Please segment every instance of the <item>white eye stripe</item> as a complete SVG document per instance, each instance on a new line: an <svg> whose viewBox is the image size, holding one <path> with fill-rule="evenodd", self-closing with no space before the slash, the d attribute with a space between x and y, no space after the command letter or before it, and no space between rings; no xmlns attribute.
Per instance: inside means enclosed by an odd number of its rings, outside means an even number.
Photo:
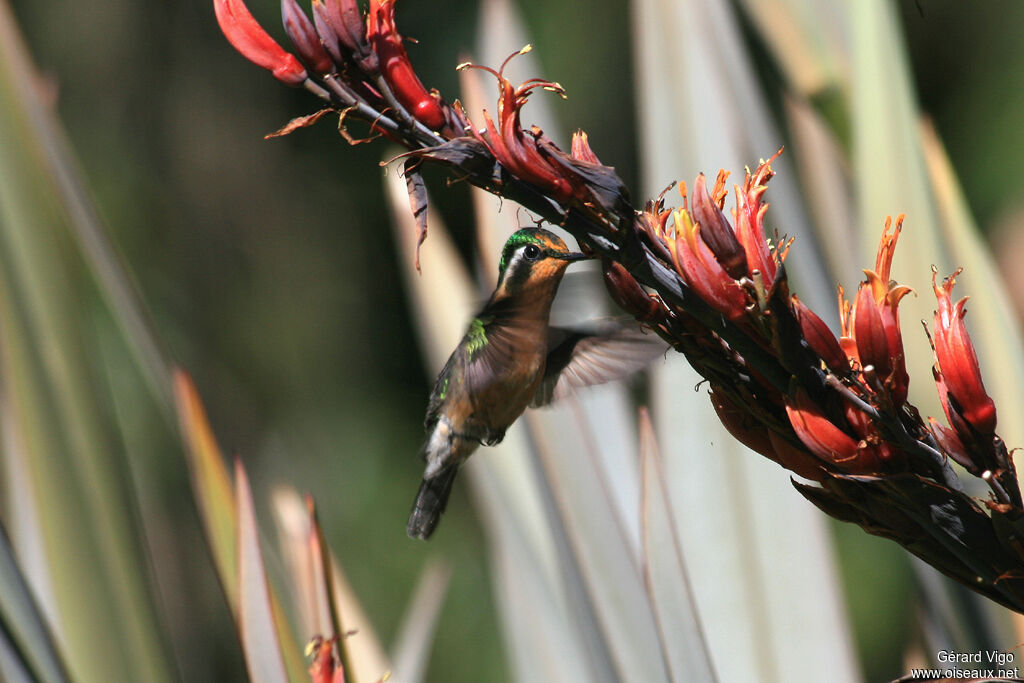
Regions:
<svg viewBox="0 0 1024 683"><path fill-rule="evenodd" d="M515 250L511 260L507 268L507 272L514 272L525 259L524 253L525 247Z"/></svg>
<svg viewBox="0 0 1024 683"><path fill-rule="evenodd" d="M544 253L540 245L530 243L521 246L513 251L504 271L506 276L523 278ZM526 255L526 251L531 248L539 249L538 255L534 258L530 258Z"/></svg>

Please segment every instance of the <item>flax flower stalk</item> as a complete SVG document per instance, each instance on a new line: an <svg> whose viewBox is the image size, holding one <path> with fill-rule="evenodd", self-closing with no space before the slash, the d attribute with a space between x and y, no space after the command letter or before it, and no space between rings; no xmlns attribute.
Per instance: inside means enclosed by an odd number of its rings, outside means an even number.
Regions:
<svg viewBox="0 0 1024 683"><path fill-rule="evenodd" d="M333 64L325 74L321 52L311 49L307 22L295 35L296 48L308 64L322 64L304 76L343 122L355 118L406 147L404 168L416 213L424 216L426 198L417 179L420 164L445 166L452 176L519 203L537 216L572 233L583 250L601 258L607 290L621 307L671 344L710 383L713 406L732 435L813 485L794 483L799 491L826 513L893 540L963 584L1012 609L1024 612L1024 556L1015 540L1023 533L1024 508L1006 447L995 433L995 408L982 386L977 360L963 324L964 303L951 304L952 278L935 288L939 307L934 326L935 378L949 426L923 419L907 399L909 382L898 308L910 289L892 280L892 264L904 217L886 221L875 262L848 303L839 289L841 329L836 334L790 290L784 261L793 242L767 230L767 193L774 157L759 164L731 189L735 206L727 212L727 175L718 173L712 186L699 175L690 196L682 185L681 207L667 207L664 195L637 210L613 167L603 165L581 132L566 153L538 128L522 125L525 104L539 89L565 96L561 84L537 77L515 87L503 74L510 57L497 69L464 63L491 73L498 85L496 118L484 111L482 129L472 122L457 101L453 107L420 81L398 33L393 0L374 0L365 19L349 0L315 0L313 23ZM255 63L275 71L284 62L274 42L247 20L221 25L234 46ZM950 460L989 486L990 497L979 501L965 494ZM227 6L244 19L242 0L214 0L219 16Z"/></svg>

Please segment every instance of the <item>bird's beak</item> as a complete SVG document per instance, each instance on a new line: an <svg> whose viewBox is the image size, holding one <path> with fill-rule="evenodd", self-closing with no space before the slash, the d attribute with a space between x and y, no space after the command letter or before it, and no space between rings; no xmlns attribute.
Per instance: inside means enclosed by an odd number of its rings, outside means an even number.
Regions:
<svg viewBox="0 0 1024 683"><path fill-rule="evenodd" d="M571 252L565 254L559 255L558 258L565 261L572 262L584 260L588 260L594 258L594 257L582 253L576 252Z"/></svg>

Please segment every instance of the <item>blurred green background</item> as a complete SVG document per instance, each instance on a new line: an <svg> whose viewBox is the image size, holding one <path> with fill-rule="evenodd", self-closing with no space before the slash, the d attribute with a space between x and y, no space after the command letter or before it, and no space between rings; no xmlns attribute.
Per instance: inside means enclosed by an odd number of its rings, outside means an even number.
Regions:
<svg viewBox="0 0 1024 683"><path fill-rule="evenodd" d="M418 571L428 556L444 555L455 568L432 659L430 681L501 681L507 677L489 584L484 542L463 488L458 486L443 529L428 546L405 539L404 521L421 473L415 458L432 371L422 364L399 280L378 165L383 145L347 146L328 122L273 141L261 137L316 105L306 93L286 90L234 52L218 31L209 2L137 3L120 0L14 2L13 6L69 135L98 206L176 358L193 374L224 448L244 458L261 501L275 482L286 481L316 497L327 536L385 642L390 642ZM922 108L934 118L982 229L1003 235L1024 209L1017 155L1024 147L1024 89L1006 85L1024 83L1024 5L1008 0L971 4L922 0L899 3ZM164 531L150 547L171 621L172 644L187 681L237 680L243 676L242 659L202 541L179 445L147 397L117 375L132 372L129 359L113 360L110 382L139 397L116 408L134 413L125 423L149 426L126 436L145 523ZM565 84L570 100L555 107L565 129L585 128L597 153L636 188L635 127L628 3L596 0L582 12L576 3L522 1L543 75ZM868 681L899 673L906 622L876 618L893 612L892 600L907 600L908 569L903 553L854 529L843 529L840 557L849 562L847 581L859 630ZM472 51L477 15L475 2L402 1L398 27L426 44L409 50L424 81L452 97L457 92L454 66ZM435 192L435 202L456 234L469 234L466 189ZM277 37L282 37L276 3L250 0L252 11ZM853 565L867 544L875 561L869 567ZM204 597L177 604L179 594Z"/></svg>

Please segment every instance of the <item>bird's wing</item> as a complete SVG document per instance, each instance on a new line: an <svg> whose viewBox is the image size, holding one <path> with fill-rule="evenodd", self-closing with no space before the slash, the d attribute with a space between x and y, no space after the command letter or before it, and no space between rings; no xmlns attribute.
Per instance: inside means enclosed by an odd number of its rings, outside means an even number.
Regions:
<svg viewBox="0 0 1024 683"><path fill-rule="evenodd" d="M461 348L457 347L448 360L436 379L429 401L424 422L424 426L429 430L436 421L440 410L447 396L451 379L453 369L458 360Z"/></svg>
<svg viewBox="0 0 1024 683"><path fill-rule="evenodd" d="M466 358L465 372L467 388L473 395L482 396L492 388L493 382L503 382L511 363L523 352L537 343L527 331L513 325L498 324L498 316L493 316L485 320L476 343L471 346Z"/></svg>
<svg viewBox="0 0 1024 683"><path fill-rule="evenodd" d="M428 429L435 421L451 390L451 383L460 380L466 384L459 388L462 395L476 395L485 390L494 379L503 359L510 356L519 340L503 333L498 326L492 325L495 316L481 314L472 320L464 337L449 358L436 380L427 408L425 423Z"/></svg>
<svg viewBox="0 0 1024 683"><path fill-rule="evenodd" d="M632 320L607 322L591 330L574 330L552 327L549 333L549 349L544 377L531 406L541 406L564 397L580 387L600 384L627 376L645 367L669 348L654 332L644 330Z"/></svg>

